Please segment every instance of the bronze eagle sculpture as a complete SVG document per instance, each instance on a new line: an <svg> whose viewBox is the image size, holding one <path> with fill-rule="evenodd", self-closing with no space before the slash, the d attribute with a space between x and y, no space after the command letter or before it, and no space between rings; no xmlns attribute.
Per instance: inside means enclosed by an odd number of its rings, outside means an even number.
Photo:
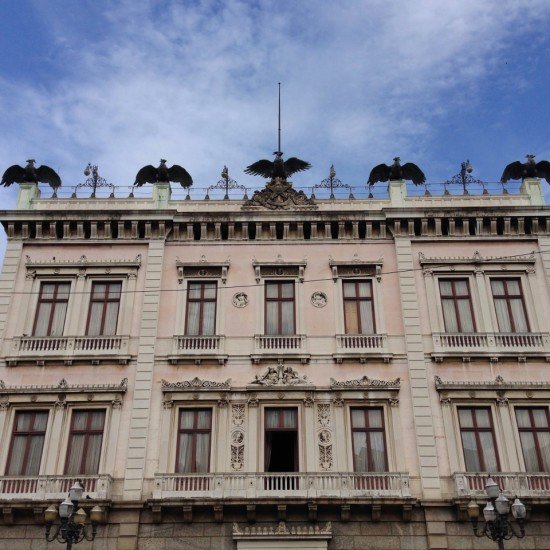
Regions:
<svg viewBox="0 0 550 550"><path fill-rule="evenodd" d="M392 165L381 164L376 166L371 170L367 184L371 186L378 182L382 182L398 180L410 180L416 185L425 183L426 179L425 175L419 167L412 163L407 163L401 166L399 157L395 157Z"/></svg>
<svg viewBox="0 0 550 550"><path fill-rule="evenodd" d="M517 161L511 163L506 166L501 177L501 182L505 183L511 180L517 180L527 178L539 178L544 179L550 184L550 162L545 160L535 163L535 155L526 154L527 161L524 163Z"/></svg>
<svg viewBox="0 0 550 550"><path fill-rule="evenodd" d="M26 182L31 183L36 183L41 182L49 184L54 190L61 186L61 180L58 174L51 168L49 166L43 165L37 168L34 159L29 159L26 166L24 168L18 165L14 165L10 167L4 172L0 185L7 187L14 183L22 183Z"/></svg>
<svg viewBox="0 0 550 550"><path fill-rule="evenodd" d="M248 166L244 171L246 173L252 175L256 175L271 179L280 178L285 180L293 174L297 172L308 170L311 166L311 164L295 157L288 158L285 162L282 158L283 153L278 151L274 153L276 160L272 161L265 159L258 161Z"/></svg>
<svg viewBox="0 0 550 550"><path fill-rule="evenodd" d="M147 165L139 170L136 176L134 185L139 187L146 183L169 182L176 182L180 183L182 187L186 188L191 186L193 182L192 178L188 172L180 165L174 165L169 168L166 165L167 160L161 158L160 165L156 168L151 165Z"/></svg>

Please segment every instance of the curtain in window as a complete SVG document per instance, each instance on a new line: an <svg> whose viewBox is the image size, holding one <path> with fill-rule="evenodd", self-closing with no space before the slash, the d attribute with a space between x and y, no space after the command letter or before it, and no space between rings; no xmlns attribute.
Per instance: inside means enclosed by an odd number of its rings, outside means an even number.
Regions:
<svg viewBox="0 0 550 550"><path fill-rule="evenodd" d="M354 462L355 467L355 471L360 472L364 472L368 471L367 437L367 432L354 431L353 434Z"/></svg>
<svg viewBox="0 0 550 550"><path fill-rule="evenodd" d="M480 450L483 454L485 465L485 471L489 472L493 472L498 471L498 464L495 446L492 432L479 432L479 436L481 449Z"/></svg>
<svg viewBox="0 0 550 550"><path fill-rule="evenodd" d="M39 304L35 323L34 334L36 336L47 336L50 317L51 316L52 304L50 303L46 302Z"/></svg>
<svg viewBox="0 0 550 550"><path fill-rule="evenodd" d="M67 458L66 474L70 475L77 474L81 474L81 467L85 445L86 437L84 434L75 434L70 438L68 460Z"/></svg>
<svg viewBox="0 0 550 550"><path fill-rule="evenodd" d="M279 412L276 410L266 410L266 427L271 429L276 428L279 426Z"/></svg>
<svg viewBox="0 0 550 550"><path fill-rule="evenodd" d="M103 331L103 335L116 335L118 317L119 309L119 302L110 302L106 304L105 318Z"/></svg>
<svg viewBox="0 0 550 550"><path fill-rule="evenodd" d="M496 299L495 297L494 301L497 318L499 329L502 332L512 332L511 322L508 310L507 301L504 299Z"/></svg>
<svg viewBox="0 0 550 550"><path fill-rule="evenodd" d="M200 318L200 302L188 302L188 312L186 333L191 336L194 335L198 335L200 330L199 324Z"/></svg>
<svg viewBox="0 0 550 550"><path fill-rule="evenodd" d="M188 473L192 472L192 434L188 433L183 433L179 435L178 459L177 462L177 473Z"/></svg>
<svg viewBox="0 0 550 550"><path fill-rule="evenodd" d="M213 335L215 330L215 316L216 302L203 302L203 320L202 335Z"/></svg>
<svg viewBox="0 0 550 550"><path fill-rule="evenodd" d="M446 332L453 333L459 332L458 320L453 299L442 298L442 307Z"/></svg>
<svg viewBox="0 0 550 550"><path fill-rule="evenodd" d="M99 470L99 466L101 453L105 415L105 410L98 410L94 411L73 411L71 433L69 441L68 453L66 467L66 474L71 475L81 474L86 475L97 474Z"/></svg>
<svg viewBox="0 0 550 550"><path fill-rule="evenodd" d="M359 303L361 322L361 334L374 334L374 320L373 316L372 303L369 301L360 301Z"/></svg>
<svg viewBox="0 0 550 550"><path fill-rule="evenodd" d="M103 310L103 302L92 302L90 305L90 315L88 329L88 335L93 336L100 335L101 331L101 322Z"/></svg>
<svg viewBox="0 0 550 550"><path fill-rule="evenodd" d="M525 312L523 301L521 298L511 298L510 301L510 307L512 316L514 323L515 328L515 332L528 332L529 330L526 317Z"/></svg>
<svg viewBox="0 0 550 550"><path fill-rule="evenodd" d="M44 433L46 429L48 417L48 412L20 412L16 414L14 426L14 434L12 440L12 445L8 465L6 469L6 475L16 475L31 476L39 474L40 465L44 442Z"/></svg>
<svg viewBox="0 0 550 550"><path fill-rule="evenodd" d="M372 467L372 471L379 472L385 471L386 467L386 457L385 450L384 433L380 431L373 431L369 433L370 437L370 446L372 455L371 459L373 468Z"/></svg>
<svg viewBox="0 0 550 550"><path fill-rule="evenodd" d="M481 471L480 460L477 444L474 432L463 431L461 432L464 455L466 471L471 472L477 472Z"/></svg>
<svg viewBox="0 0 550 550"><path fill-rule="evenodd" d="M281 334L286 335L291 335L295 334L294 321L294 301L285 301L280 303L281 307L281 319L282 321Z"/></svg>
<svg viewBox="0 0 550 550"><path fill-rule="evenodd" d="M351 300L344 300L344 310L346 326L346 332L349 334L359 334L359 322L356 302Z"/></svg>
<svg viewBox="0 0 550 550"><path fill-rule="evenodd" d="M540 471L536 448L535 437L533 433L529 431L520 432L520 436L522 448L523 455L527 472L536 472Z"/></svg>
<svg viewBox="0 0 550 550"><path fill-rule="evenodd" d="M209 461L210 439L210 433L199 433L195 435L197 439L196 446L196 472L199 473L209 472Z"/></svg>

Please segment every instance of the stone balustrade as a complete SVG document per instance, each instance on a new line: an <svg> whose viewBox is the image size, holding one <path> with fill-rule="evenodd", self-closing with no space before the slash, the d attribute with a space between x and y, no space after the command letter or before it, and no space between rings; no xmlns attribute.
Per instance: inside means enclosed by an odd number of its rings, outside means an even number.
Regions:
<svg viewBox="0 0 550 550"><path fill-rule="evenodd" d="M502 491L509 496L522 498L529 497L550 497L550 474L546 473L498 473L494 474L482 473L454 473L453 478L457 497L482 498L486 498L485 485L489 474L499 486Z"/></svg>
<svg viewBox="0 0 550 550"><path fill-rule="evenodd" d="M336 335L336 351L334 358L338 364L347 359L353 360L358 359L362 364L369 359L382 360L389 362L392 356L389 352L386 334L346 334L342 335Z"/></svg>
<svg viewBox="0 0 550 550"><path fill-rule="evenodd" d="M304 335L254 335L254 352L252 359L256 364L263 359L269 360L281 358L298 359L303 363L308 363L310 356L307 350L307 337Z"/></svg>

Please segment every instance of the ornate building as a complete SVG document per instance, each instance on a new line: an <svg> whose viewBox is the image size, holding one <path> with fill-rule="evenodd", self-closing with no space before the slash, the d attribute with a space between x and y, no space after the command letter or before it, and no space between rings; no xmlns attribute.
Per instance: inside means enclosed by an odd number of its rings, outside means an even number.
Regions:
<svg viewBox="0 0 550 550"><path fill-rule="evenodd" d="M169 184L154 184L151 198L42 198L35 183L21 183L17 209L0 213L8 241L0 284L0 548L45 548L43 513L48 506L61 501L76 478L85 486L84 509L99 504L106 512L93 547L109 549L399 549L481 548L466 517L468 502L484 503L484 481L490 472L508 496L519 496L529 509L522 548L550 548L550 317L550 211L544 204L539 179L525 179L518 194L409 196L404 181L391 181L386 199L312 199L283 181L275 181L247 200L171 200ZM506 548L521 547L514 538Z"/></svg>

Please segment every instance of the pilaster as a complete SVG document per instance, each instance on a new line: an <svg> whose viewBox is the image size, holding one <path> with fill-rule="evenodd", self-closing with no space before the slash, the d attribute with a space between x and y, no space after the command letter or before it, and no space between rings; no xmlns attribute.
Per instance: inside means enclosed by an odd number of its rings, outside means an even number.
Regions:
<svg viewBox="0 0 550 550"><path fill-rule="evenodd" d="M128 437L128 457L126 463L123 495L126 500L140 500L145 470L151 399L155 353L155 345L157 329L164 249L164 240L156 240L149 242L145 275L143 300L135 375L132 408Z"/></svg>
<svg viewBox="0 0 550 550"><path fill-rule="evenodd" d="M22 241L16 241L8 240L5 253L2 271L0 278L0 337L4 339L4 331L9 311L10 304L13 294L16 276L20 262L23 246Z"/></svg>
<svg viewBox="0 0 550 550"><path fill-rule="evenodd" d="M432 410L429 395L429 390L421 330L419 308L414 267L412 259L412 247L410 239L397 237L395 242L404 327L406 351L408 361L414 423L417 434L417 447L422 488L425 498L435 498L440 496L440 481Z"/></svg>

